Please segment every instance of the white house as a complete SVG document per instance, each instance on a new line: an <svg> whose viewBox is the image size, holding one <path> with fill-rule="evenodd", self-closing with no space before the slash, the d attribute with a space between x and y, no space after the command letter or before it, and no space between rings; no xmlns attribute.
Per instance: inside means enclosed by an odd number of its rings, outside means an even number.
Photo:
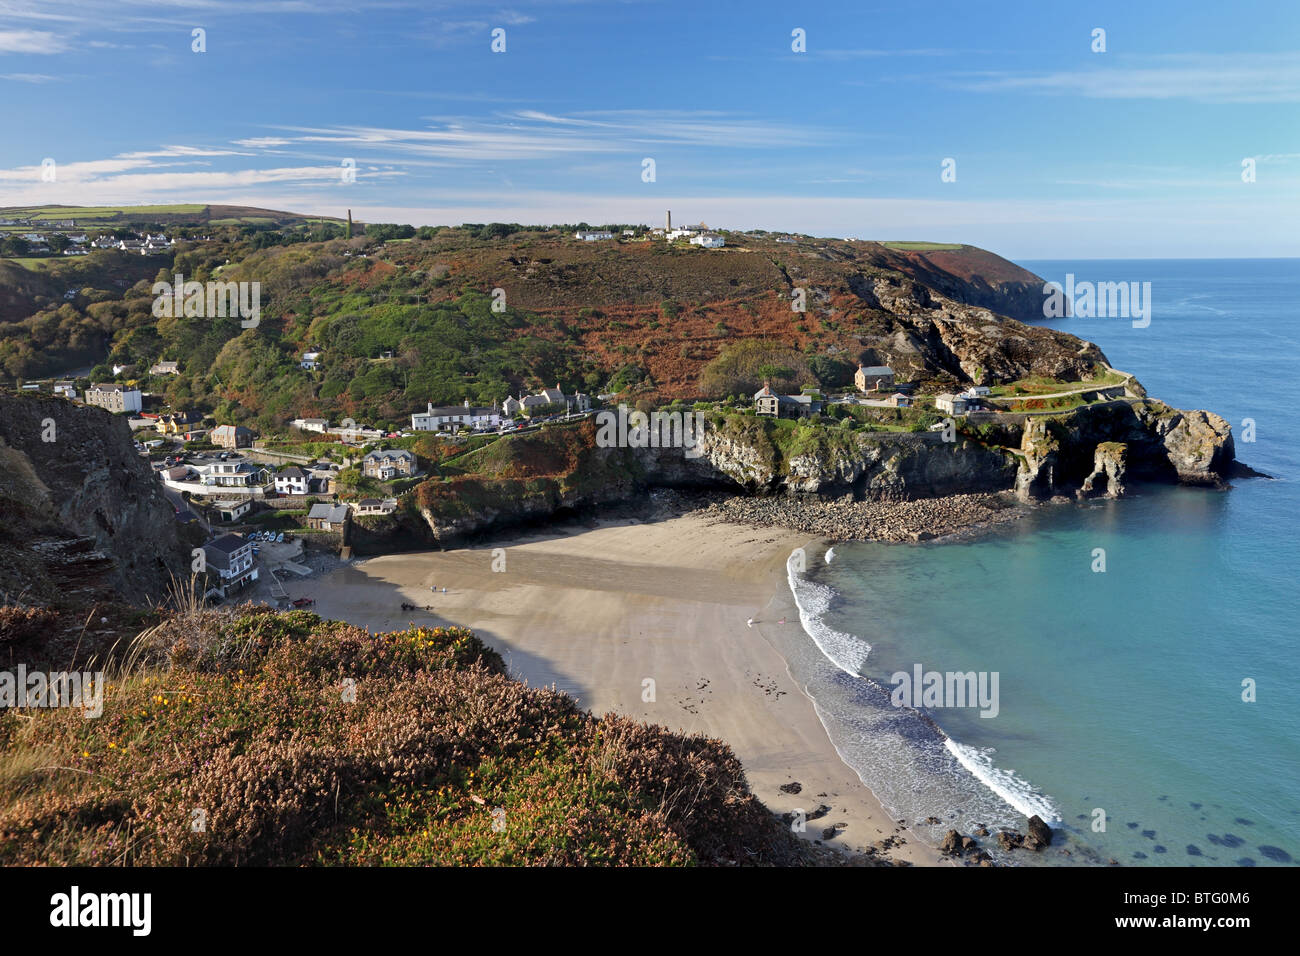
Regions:
<svg viewBox="0 0 1300 956"><path fill-rule="evenodd" d="M214 507L221 521L230 522L236 521L251 510L251 499L246 498L242 499L235 499L223 500L215 502Z"/></svg>
<svg viewBox="0 0 1300 956"><path fill-rule="evenodd" d="M981 385L971 385L960 395L977 398L987 397L991 395L991 391L990 387Z"/></svg>
<svg viewBox="0 0 1300 956"><path fill-rule="evenodd" d="M444 406L436 407L429 403L426 412L411 414L411 426L413 431L439 431L452 430L458 427L471 428L480 430L499 427L502 413L495 408L471 406L467 397L462 406Z"/></svg>
<svg viewBox="0 0 1300 956"><path fill-rule="evenodd" d="M75 387L72 383L66 382L56 382L53 386L53 394L64 398L73 399L77 398L77 392Z"/></svg>
<svg viewBox="0 0 1300 956"><path fill-rule="evenodd" d="M397 507L397 499L393 497L383 499L367 498L351 503L351 507L356 515L384 515L393 513Z"/></svg>
<svg viewBox="0 0 1300 956"><path fill-rule="evenodd" d="M305 370L315 370L318 368L321 352L317 351L307 351L301 354L300 367Z"/></svg>
<svg viewBox="0 0 1300 956"><path fill-rule="evenodd" d="M575 238L585 241L589 241L608 240L613 238L613 233L608 231L587 231L579 230L574 233Z"/></svg>
<svg viewBox="0 0 1300 956"><path fill-rule="evenodd" d="M327 419L311 418L298 418L290 421L291 426L302 431L314 432L323 434L327 432L329 428L329 423Z"/></svg>
<svg viewBox="0 0 1300 956"><path fill-rule="evenodd" d="M176 375L180 374L179 365L178 361L161 361L151 366L149 371L151 375L161 375L165 374Z"/></svg>
<svg viewBox="0 0 1300 956"><path fill-rule="evenodd" d="M260 488L264 489L271 483L266 468L246 462L223 461L198 468L203 477L203 484L234 488Z"/></svg>
<svg viewBox="0 0 1300 956"><path fill-rule="evenodd" d="M725 246L725 241L722 236L714 233L702 233L690 239L690 243L707 248L719 248Z"/></svg>
<svg viewBox="0 0 1300 956"><path fill-rule="evenodd" d="M308 475L299 466L290 466L277 473L274 477L274 485L276 493L291 495L303 495L308 494Z"/></svg>

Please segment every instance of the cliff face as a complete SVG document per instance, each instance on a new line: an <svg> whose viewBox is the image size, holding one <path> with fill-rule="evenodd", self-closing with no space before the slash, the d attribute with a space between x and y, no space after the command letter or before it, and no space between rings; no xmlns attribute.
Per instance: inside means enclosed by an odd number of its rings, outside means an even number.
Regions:
<svg viewBox="0 0 1300 956"><path fill-rule="evenodd" d="M0 395L0 589L12 600L74 609L100 600L143 604L166 596L171 571L183 576L188 570L188 547L181 544L173 510L146 462L135 452L126 421L105 411L57 399Z"/></svg>
<svg viewBox="0 0 1300 956"><path fill-rule="evenodd" d="M1024 323L941 295L907 277L858 275L848 281L852 293L872 310L872 315L860 323L858 338L868 362L890 366L907 378L929 381L946 377L958 383L997 384L1032 376L1043 376L1075 382L1104 371L1109 362L1097 346L1064 332Z"/></svg>
<svg viewBox="0 0 1300 956"><path fill-rule="evenodd" d="M1042 498L1079 489L1089 493L1101 474L1108 476L1107 485L1123 484L1125 477L1215 487L1221 487L1232 473L1235 460L1234 444L1229 425L1217 414L1200 410L1183 411L1149 399L1139 401L1087 406L1062 419L1033 418L1023 429L1020 451L1024 454L1015 489L1024 498Z"/></svg>
<svg viewBox="0 0 1300 956"><path fill-rule="evenodd" d="M1229 427L1219 416L1203 411L1184 412L1148 399L1085 406L1060 416L1031 417L1023 424L999 426L991 436L957 433L955 441L944 441L941 433L850 432L819 426L782 430L763 420L739 415L708 423L695 455L688 457L681 448L596 448L590 443L571 474L545 478L449 483L427 497L421 515L431 541L446 546L475 533L592 507L633 500L655 487L715 488L749 496L812 496L877 501L897 501L986 492L1014 492L1025 501L1067 495L1119 497L1133 479L1222 487L1234 468L1234 449Z"/></svg>

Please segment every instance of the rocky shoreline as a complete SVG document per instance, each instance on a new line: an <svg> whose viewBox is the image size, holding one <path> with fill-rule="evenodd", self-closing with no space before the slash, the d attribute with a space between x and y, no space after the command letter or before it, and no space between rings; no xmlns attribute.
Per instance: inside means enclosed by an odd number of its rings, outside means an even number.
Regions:
<svg viewBox="0 0 1300 956"><path fill-rule="evenodd" d="M717 499L697 509L696 513L713 520L762 527L780 528L838 541L868 540L900 542L923 541L981 532L991 527L1017 521L1029 512L1029 506L1008 494L979 493L900 501L853 500L850 496L836 499L777 497L732 497Z"/></svg>

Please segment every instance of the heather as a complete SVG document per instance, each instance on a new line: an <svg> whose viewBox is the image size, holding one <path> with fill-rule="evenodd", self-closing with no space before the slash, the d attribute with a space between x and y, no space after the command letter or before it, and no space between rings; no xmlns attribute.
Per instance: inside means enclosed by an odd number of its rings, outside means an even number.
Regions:
<svg viewBox="0 0 1300 956"><path fill-rule="evenodd" d="M72 710L7 711L0 715L0 862L10 865L666 865L805 862L808 851L750 794L740 765L725 743L611 716L595 718L558 691L528 687L507 677L500 657L464 627L416 627L379 635L303 611L278 612L247 606L232 612L194 610L169 617L139 637L106 681L103 717L88 720Z"/></svg>

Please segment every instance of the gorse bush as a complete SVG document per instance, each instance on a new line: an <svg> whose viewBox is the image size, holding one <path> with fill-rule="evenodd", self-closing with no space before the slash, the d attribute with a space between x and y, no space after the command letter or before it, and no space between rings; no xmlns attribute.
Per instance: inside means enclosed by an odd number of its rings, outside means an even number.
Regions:
<svg viewBox="0 0 1300 956"><path fill-rule="evenodd" d="M0 714L0 863L13 865L658 864L800 862L806 850L749 794L740 765L725 744L615 717L594 718L557 691L531 689L505 676L501 658L463 627L417 627L380 635L301 611L282 613L246 607L230 614L192 609L143 633L131 653L129 669L106 686L103 717L88 720L70 709Z"/></svg>

